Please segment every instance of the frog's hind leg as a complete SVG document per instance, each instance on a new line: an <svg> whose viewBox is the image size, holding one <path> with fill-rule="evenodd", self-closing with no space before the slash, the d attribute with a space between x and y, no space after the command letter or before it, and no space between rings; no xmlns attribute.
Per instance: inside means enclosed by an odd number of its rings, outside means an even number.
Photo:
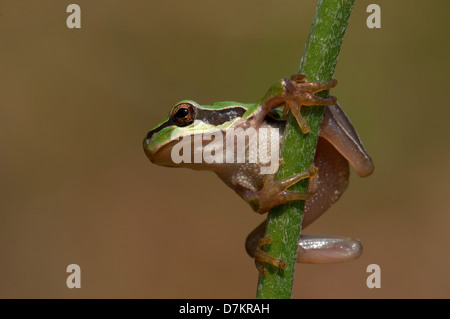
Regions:
<svg viewBox="0 0 450 319"><path fill-rule="evenodd" d="M331 106L326 106L320 132L320 136L324 138L334 146L348 161L356 171L360 177L364 177L372 174L374 167L372 160L365 150L359 137L345 113L339 105L339 103Z"/></svg>
<svg viewBox="0 0 450 319"><path fill-rule="evenodd" d="M305 228L319 217L333 205L337 201L347 188L349 184L349 179L350 173L348 161L335 149L333 145L323 138L319 136L314 159L314 164L318 169L318 173L314 179L309 182L308 191L311 195L311 199L305 202L304 216L301 227Z"/></svg>
<svg viewBox="0 0 450 319"><path fill-rule="evenodd" d="M340 263L353 260L359 257L362 251L362 246L359 240L350 237L330 236L305 234L301 236L299 243L299 248L297 258L297 263L328 264Z"/></svg>
<svg viewBox="0 0 450 319"><path fill-rule="evenodd" d="M309 185L308 192L311 198L305 202L305 210L301 228L305 228L327 210L337 201L348 186L349 182L349 165L346 159L324 138L320 137L318 141L316 152L314 160L314 164L318 169L317 174ZM317 237L311 237L311 235L302 235L299 243L298 262L317 263L336 263L350 260L358 257L361 252L361 245L358 240L342 237L323 236ZM246 242L246 249L248 254L257 260L255 253L258 247L260 239L264 238L265 232L265 222L264 222L248 235ZM264 260L259 260L259 262L264 262Z"/></svg>
<svg viewBox="0 0 450 319"><path fill-rule="evenodd" d="M325 108L324 114L314 160L314 164L318 169L318 175L310 182L308 192L312 194L310 200L306 201L303 221L301 226L306 227L321 215L337 201L348 186L350 172L349 167L349 163L354 167L357 173L361 176L368 176L373 172L374 166L370 156L366 153L362 144L358 136L351 123L341 108L337 104ZM317 191L313 191L314 187Z"/></svg>
<svg viewBox="0 0 450 319"><path fill-rule="evenodd" d="M347 237L302 234L298 243L298 247L297 263L327 264L332 264L350 261L359 257L362 251L362 245L358 239ZM283 261L269 255L262 250L262 246L270 243L270 237L264 237L266 222L264 221L248 235L246 242L246 248L247 252L251 257L255 258L255 262L259 271L264 274L265 269L261 263L264 262L282 268L286 267Z"/></svg>

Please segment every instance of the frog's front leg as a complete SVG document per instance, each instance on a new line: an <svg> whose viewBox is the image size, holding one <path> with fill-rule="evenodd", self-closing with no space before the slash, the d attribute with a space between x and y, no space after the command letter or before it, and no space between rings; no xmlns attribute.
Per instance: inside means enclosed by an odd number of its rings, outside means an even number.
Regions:
<svg viewBox="0 0 450 319"><path fill-rule="evenodd" d="M335 79L325 82L306 82L306 76L302 74L293 74L290 79L285 78L281 80L281 92L270 94L267 95L265 99L254 113L254 118L251 120L245 123L254 127L259 127L270 110L284 105L283 116L284 114L285 119L290 111L296 119L303 133L308 133L310 129L309 126L301 114L301 107L304 106L323 105L323 106L336 104L336 97L332 96L325 98L319 97L313 94L322 91L327 90L336 86L337 82Z"/></svg>

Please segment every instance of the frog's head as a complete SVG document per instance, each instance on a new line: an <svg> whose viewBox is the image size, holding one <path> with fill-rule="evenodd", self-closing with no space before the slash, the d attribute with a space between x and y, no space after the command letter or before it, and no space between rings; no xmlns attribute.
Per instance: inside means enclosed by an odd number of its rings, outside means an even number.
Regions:
<svg viewBox="0 0 450 319"><path fill-rule="evenodd" d="M179 139L188 134L193 134L190 131L194 125L197 115L198 104L196 102L186 100L178 103L172 107L169 116L148 132L143 142L144 150L151 162L159 165L170 166L174 166L171 157L171 151L174 144L179 141Z"/></svg>
<svg viewBox="0 0 450 319"><path fill-rule="evenodd" d="M169 116L161 122L147 134L143 142L144 149L148 157L153 163L164 166L188 166L192 168L203 169L207 169L205 163L199 163L193 160L181 163L172 157L172 149L175 154L180 154L181 148L183 155L185 149L189 148L193 159L194 159L194 153L202 150L211 140L202 140L201 145L194 145L194 139L208 134L213 134L219 132L226 132L229 127L237 120L239 120L246 111L246 107L239 105L235 102L218 102L208 106L202 106L195 102L190 100L183 100L175 105L171 110Z"/></svg>

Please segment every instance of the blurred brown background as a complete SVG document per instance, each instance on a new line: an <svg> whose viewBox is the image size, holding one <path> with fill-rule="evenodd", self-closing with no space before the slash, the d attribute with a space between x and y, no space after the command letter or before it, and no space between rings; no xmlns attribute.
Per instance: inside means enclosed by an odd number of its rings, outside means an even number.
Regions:
<svg viewBox="0 0 450 319"><path fill-rule="evenodd" d="M246 236L264 217L253 213L247 204L212 173L152 166L140 146L147 131L167 115L171 106L181 99L193 99L204 105L220 100L257 101L273 82L297 71L317 1L111 1L24 1L7 1L0 4L0 298L25 298L254 298L258 273L243 249ZM382 298L450 297L450 204L448 192L450 175L448 78L450 46L448 42L450 2L443 0L429 2L377 0L356 2L335 75L340 84L333 91L353 122L376 165L375 175L363 180L353 175L350 187L338 204L304 232L354 236L363 240L364 252L359 260L341 265L298 265L293 298ZM81 6L82 29L74 30L66 28L66 5L75 2ZM366 6L377 2L382 8L382 29L366 28ZM73 263L81 265L81 289L66 288L66 266ZM381 266L381 289L366 288L366 267L373 262Z"/></svg>

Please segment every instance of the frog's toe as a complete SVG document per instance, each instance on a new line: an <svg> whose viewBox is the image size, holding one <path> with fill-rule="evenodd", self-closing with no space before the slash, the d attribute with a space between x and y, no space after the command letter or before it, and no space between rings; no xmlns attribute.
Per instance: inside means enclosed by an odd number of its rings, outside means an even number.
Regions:
<svg viewBox="0 0 450 319"><path fill-rule="evenodd" d="M291 75L290 79L293 81L297 82L298 83L302 83L306 82L306 75L302 74L295 74Z"/></svg>
<svg viewBox="0 0 450 319"><path fill-rule="evenodd" d="M309 133L310 129L310 128L306 121L301 114L301 104L299 104L297 100L287 100L285 109L288 109L296 119L299 126L303 134Z"/></svg>
<svg viewBox="0 0 450 319"><path fill-rule="evenodd" d="M262 263L267 263L278 268L283 269L287 266L285 261L272 256L267 253L263 250L263 246L270 244L272 242L272 238L270 236L266 236L259 239L258 246L253 253L252 256L255 260L255 264L259 272L263 275L266 273L266 269Z"/></svg>
<svg viewBox="0 0 450 319"><path fill-rule="evenodd" d="M291 83L290 87L295 88L295 90L300 91L315 93L322 91L331 89L337 85L337 80L333 79L329 81L317 82L307 82L306 80L306 76L302 74L295 74L290 77Z"/></svg>
<svg viewBox="0 0 450 319"><path fill-rule="evenodd" d="M336 104L337 100L337 98L333 96L328 96L327 98L323 98L315 95L314 94L309 92L305 92L303 95L297 98L297 103L298 103L305 106L322 105L326 106L328 105L332 105Z"/></svg>

